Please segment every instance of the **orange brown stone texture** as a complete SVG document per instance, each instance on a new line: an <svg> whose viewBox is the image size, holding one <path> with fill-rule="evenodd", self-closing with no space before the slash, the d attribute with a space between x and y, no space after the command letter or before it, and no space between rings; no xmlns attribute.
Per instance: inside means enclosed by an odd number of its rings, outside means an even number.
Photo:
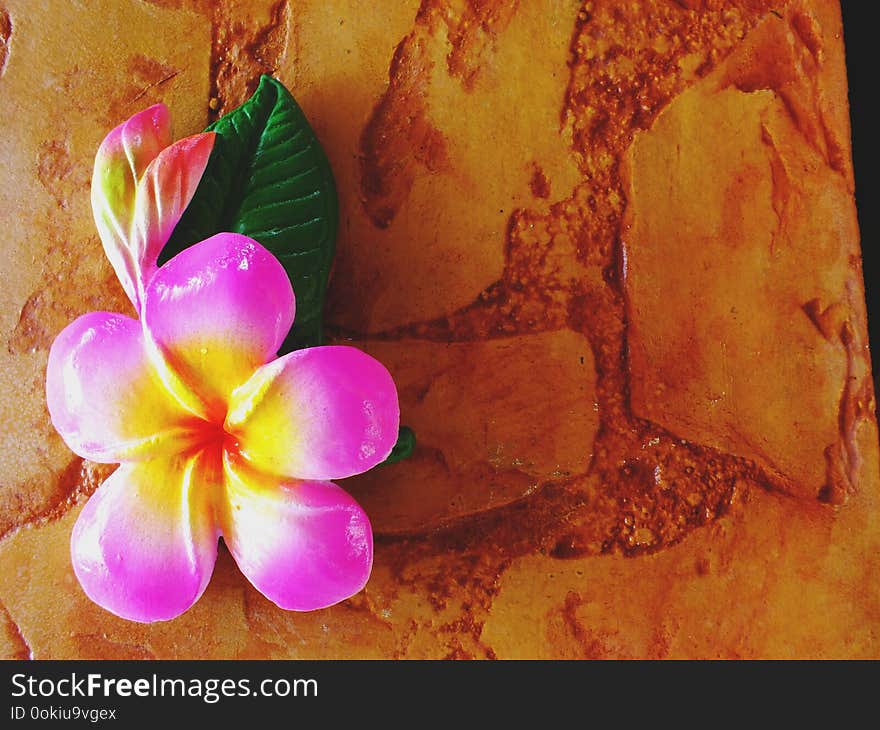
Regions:
<svg viewBox="0 0 880 730"><path fill-rule="evenodd" d="M0 188L4 265L0 270L0 421L0 656L47 658L309 658L880 657L880 477L850 151L844 51L838 2L827 0L545 0L411 0L376 4L368 15L357 0L213 2L104 0L88 5L0 0L0 150L8 184ZM198 605L174 622L145 626L116 619L88 601L71 573L69 533L84 501L113 468L81 461L68 451L49 424L42 391L48 346L63 325L89 309L129 309L94 235L87 187L94 151L108 128L152 102L167 103L180 137L245 100L262 72L275 74L293 90L329 154L340 193L340 234L327 312L329 338L362 346L387 364L399 384L403 419L420 439L413 458L343 483L366 507L376 531L375 569L364 592L330 609L304 614L282 612L251 588L223 549L211 584Z"/></svg>

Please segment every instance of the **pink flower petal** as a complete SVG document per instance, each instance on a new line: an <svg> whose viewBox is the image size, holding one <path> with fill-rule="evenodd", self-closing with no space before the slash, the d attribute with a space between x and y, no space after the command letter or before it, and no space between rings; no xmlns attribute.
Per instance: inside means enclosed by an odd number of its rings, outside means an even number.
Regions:
<svg viewBox="0 0 880 730"><path fill-rule="evenodd" d="M155 273L158 257L195 193L208 162L213 147L215 136L214 132L194 135L180 140L160 152L147 168L139 184L133 223L133 240L139 253L141 279L145 286Z"/></svg>
<svg viewBox="0 0 880 730"><path fill-rule="evenodd" d="M224 539L241 570L258 590L282 608L303 611L326 607L352 596L363 588L371 572L373 551L372 532L368 517L351 496L333 483L281 480L260 473L227 457L225 465L228 506L220 517Z"/></svg>
<svg viewBox="0 0 880 730"><path fill-rule="evenodd" d="M179 406L160 381L145 352L141 324L135 320L115 313L93 312L79 318L65 328L54 341L49 354L46 388L48 407L53 424L69 447L80 456L99 462L112 462L150 457L167 450L179 448L185 441L193 419Z"/></svg>
<svg viewBox="0 0 880 730"><path fill-rule="evenodd" d="M372 357L353 347L327 346L295 351L260 368L233 396L225 428L238 439L240 452L258 468L266 472L310 480L340 479L363 472L382 462L390 453L398 436L399 416L398 396L393 380L384 366Z"/></svg>
<svg viewBox="0 0 880 730"><path fill-rule="evenodd" d="M170 123L168 109L162 104L157 104L135 115L109 133L100 146L96 156L91 189L91 198L94 217L105 251L130 299L139 309L138 270L137 257L131 246L132 222L134 218L138 183L150 163L170 142Z"/></svg>
<svg viewBox="0 0 880 730"><path fill-rule="evenodd" d="M121 178L120 182L127 183L140 179L150 162L171 142L170 117L166 105L159 103L137 113L108 133L99 148L96 158L96 169L108 175L119 174ZM133 196L134 192L133 187L127 187L128 192ZM121 201L134 200L129 196L124 196ZM118 193L122 190L111 188L112 192Z"/></svg>
<svg viewBox="0 0 880 730"><path fill-rule="evenodd" d="M252 239L233 233L220 233L183 251L159 269L146 292L142 317L148 337L175 377L180 379L189 391L199 395L199 411L222 421L231 392L248 379L254 369L273 357L288 332L294 316L294 297L289 280L282 266L272 254Z"/></svg>
<svg viewBox="0 0 880 730"><path fill-rule="evenodd" d="M208 584L216 558L218 532L212 520L209 498L211 490L218 488L219 464L212 465L202 455L188 459L159 459L133 464L124 464L105 481L88 501L78 518L71 539L71 553L75 573L88 597L107 610L123 618L143 622L169 620L181 614L197 601Z"/></svg>
<svg viewBox="0 0 880 730"><path fill-rule="evenodd" d="M136 310L140 310L143 289L155 270L157 257L190 200L205 169L214 141L214 133L201 134L181 140L170 147L170 122L167 108L160 103L135 115L109 133L98 150L93 174L91 195L94 218L106 253Z"/></svg>

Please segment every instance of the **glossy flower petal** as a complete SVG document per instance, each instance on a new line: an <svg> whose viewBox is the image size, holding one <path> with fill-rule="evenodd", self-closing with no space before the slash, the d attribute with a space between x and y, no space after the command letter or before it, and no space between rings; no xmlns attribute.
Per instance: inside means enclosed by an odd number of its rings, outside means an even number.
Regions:
<svg viewBox="0 0 880 730"><path fill-rule="evenodd" d="M168 620L184 612L200 597L209 582L216 557L218 536L209 502L210 490L216 487L220 466L202 457L159 459L133 464L124 464L108 478L87 502L75 525L71 540L71 551L74 571L87 595L102 607L123 618L144 622Z"/></svg>
<svg viewBox="0 0 880 730"><path fill-rule="evenodd" d="M196 191L213 148L215 133L203 133L184 138L166 148L149 164L138 187L133 224L133 238L140 253L141 277L145 287L156 271L158 257Z"/></svg>
<svg viewBox="0 0 880 730"><path fill-rule="evenodd" d="M351 496L333 483L271 478L227 457L225 461L227 508L220 518L224 540L243 573L258 590L282 608L303 611L326 607L350 597L362 589L370 575L373 553L372 532L368 517Z"/></svg>
<svg viewBox="0 0 880 730"><path fill-rule="evenodd" d="M398 434L399 408L396 387L386 368L374 358L353 347L327 346L295 351L263 366L233 396L224 428L237 439L240 451L255 467L272 474L286 475L307 480L340 479L364 472L382 462L391 452Z"/></svg>
<svg viewBox="0 0 880 730"><path fill-rule="evenodd" d="M190 429L187 415L163 386L146 354L140 322L123 315L103 312L93 312L82 316L66 327L55 340L50 350L46 381L47 402L53 425L71 449L84 458L107 463L145 458L170 450L176 450L186 443Z"/></svg>
<svg viewBox="0 0 880 730"><path fill-rule="evenodd" d="M192 409L222 421L231 392L247 380L256 368L274 356L288 332L294 317L294 297L290 282L283 268L271 253L250 238L235 233L221 233L185 250L161 267L147 288L142 316L148 337L172 373L168 377L175 392L186 391L198 399Z"/></svg>
<svg viewBox="0 0 880 730"><path fill-rule="evenodd" d="M155 270L158 256L193 195L207 164L214 142L214 133L194 135L170 145L170 123L167 107L158 104L134 116L110 132L103 142L96 157L92 181L91 198L94 217L105 251L135 309L140 310L143 290Z"/></svg>
<svg viewBox="0 0 880 730"><path fill-rule="evenodd" d="M102 175L101 180L109 183L102 188L106 193L105 200L112 210L132 213L136 185L150 163L160 152L171 144L170 117L167 107L160 103L137 113L108 133L97 151L95 170Z"/></svg>

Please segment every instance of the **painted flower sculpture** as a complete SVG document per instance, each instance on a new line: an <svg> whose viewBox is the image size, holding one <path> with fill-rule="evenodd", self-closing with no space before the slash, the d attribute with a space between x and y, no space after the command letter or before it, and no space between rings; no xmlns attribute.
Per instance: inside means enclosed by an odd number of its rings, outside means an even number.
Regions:
<svg viewBox="0 0 880 730"><path fill-rule="evenodd" d="M160 104L136 115L108 135L97 154L92 190L93 209L104 247L140 319L103 311L85 314L62 331L51 348L47 374L47 400L53 424L72 450L87 460L122 464L91 496L78 518L70 541L74 571L89 598L123 618L145 622L172 619L188 609L201 595L210 580L221 535L243 573L259 591L284 609L309 610L332 605L364 587L372 566L372 532L367 516L350 495L330 481L363 472L387 458L397 438L399 415L396 388L385 367L354 347L314 347L275 357L294 320L294 293L282 265L254 239L223 232L188 248L159 268L156 259L195 191L211 153L213 134L195 135L170 145L168 111Z"/></svg>

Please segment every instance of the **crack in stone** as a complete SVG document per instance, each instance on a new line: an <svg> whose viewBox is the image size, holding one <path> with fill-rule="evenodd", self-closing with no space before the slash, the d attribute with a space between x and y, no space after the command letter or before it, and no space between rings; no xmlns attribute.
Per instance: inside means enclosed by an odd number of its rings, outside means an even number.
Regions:
<svg viewBox="0 0 880 730"><path fill-rule="evenodd" d="M150 84L145 87L135 96L126 103L132 104L141 98L151 90L159 86L176 77L180 72L175 70L157 81Z"/></svg>
<svg viewBox="0 0 880 730"><path fill-rule="evenodd" d="M2 6L0 6L0 79L3 76L9 55L10 43L13 28L11 18L7 10Z"/></svg>

